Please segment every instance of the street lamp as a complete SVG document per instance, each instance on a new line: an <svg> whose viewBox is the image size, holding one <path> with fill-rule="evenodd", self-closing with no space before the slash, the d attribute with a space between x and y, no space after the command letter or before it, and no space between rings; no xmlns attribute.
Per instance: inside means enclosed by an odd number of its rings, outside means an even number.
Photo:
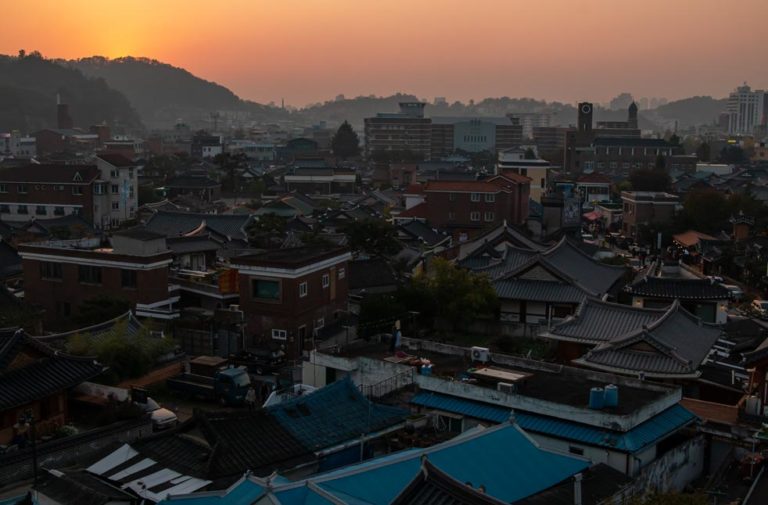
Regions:
<svg viewBox="0 0 768 505"><path fill-rule="evenodd" d="M33 467L33 487L37 486L38 465L37 464L36 443L35 418L31 409L27 409L19 416L19 423L29 425L30 431L32 451Z"/></svg>

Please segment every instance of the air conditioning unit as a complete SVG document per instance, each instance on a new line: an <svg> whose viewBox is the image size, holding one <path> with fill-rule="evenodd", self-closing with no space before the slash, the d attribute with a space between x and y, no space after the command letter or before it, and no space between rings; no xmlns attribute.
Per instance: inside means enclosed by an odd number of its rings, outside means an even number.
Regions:
<svg viewBox="0 0 768 505"><path fill-rule="evenodd" d="M240 311L240 305L238 304L232 304L229 306L229 310L234 311Z"/></svg>
<svg viewBox="0 0 768 505"><path fill-rule="evenodd" d="M477 362L487 363L490 359L490 352L488 348L475 346L471 348L471 355L472 361Z"/></svg>
<svg viewBox="0 0 768 505"><path fill-rule="evenodd" d="M513 394L516 392L516 388L515 384L506 383L502 382L498 382L500 383L497 383L497 391L503 392L509 394Z"/></svg>

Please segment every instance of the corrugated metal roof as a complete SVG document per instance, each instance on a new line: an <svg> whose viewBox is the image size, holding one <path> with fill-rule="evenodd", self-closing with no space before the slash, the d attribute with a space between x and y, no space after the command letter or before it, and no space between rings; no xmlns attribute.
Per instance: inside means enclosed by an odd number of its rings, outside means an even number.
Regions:
<svg viewBox="0 0 768 505"><path fill-rule="evenodd" d="M694 420L697 417L681 405L677 404L626 432L620 432L603 429L574 422L526 412L515 411L515 419L518 425L525 430L554 437L612 449L623 452L634 453L671 434ZM493 422L500 423L509 419L512 409L430 392L420 392L410 401L414 404Z"/></svg>

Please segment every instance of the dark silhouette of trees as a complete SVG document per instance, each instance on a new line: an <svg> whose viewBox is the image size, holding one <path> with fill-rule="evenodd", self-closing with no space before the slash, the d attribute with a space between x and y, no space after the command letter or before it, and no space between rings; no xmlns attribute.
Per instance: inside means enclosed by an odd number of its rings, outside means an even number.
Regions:
<svg viewBox="0 0 768 505"><path fill-rule="evenodd" d="M668 191L671 184L671 180L669 174L662 168L651 169L637 169L630 174L629 179L633 191Z"/></svg>
<svg viewBox="0 0 768 505"><path fill-rule="evenodd" d="M739 146L735 145L731 145L723 148L720 153L719 160L724 163L735 163L733 164L743 163L747 161L747 159L743 149Z"/></svg>
<svg viewBox="0 0 768 505"><path fill-rule="evenodd" d="M353 157L359 155L360 149L358 135L347 121L344 121L340 126L332 139L331 145L333 154L345 160L350 157Z"/></svg>
<svg viewBox="0 0 768 505"><path fill-rule="evenodd" d="M390 223L381 220L367 219L366 220L350 222L345 228L349 246L354 252L376 257L388 256L392 256L398 253L402 249L402 245L397 239L397 234L395 229Z"/></svg>
<svg viewBox="0 0 768 505"><path fill-rule="evenodd" d="M709 162L711 158L711 148L708 142L704 141L699 146L696 150L696 155L699 161L704 162Z"/></svg>

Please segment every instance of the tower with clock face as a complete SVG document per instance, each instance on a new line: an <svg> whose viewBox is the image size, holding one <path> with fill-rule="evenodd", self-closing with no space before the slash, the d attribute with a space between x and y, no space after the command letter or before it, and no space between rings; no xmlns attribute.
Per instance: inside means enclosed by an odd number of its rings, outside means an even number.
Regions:
<svg viewBox="0 0 768 505"><path fill-rule="evenodd" d="M593 104L588 102L583 102L578 104L578 128L579 132L591 132L592 130Z"/></svg>

